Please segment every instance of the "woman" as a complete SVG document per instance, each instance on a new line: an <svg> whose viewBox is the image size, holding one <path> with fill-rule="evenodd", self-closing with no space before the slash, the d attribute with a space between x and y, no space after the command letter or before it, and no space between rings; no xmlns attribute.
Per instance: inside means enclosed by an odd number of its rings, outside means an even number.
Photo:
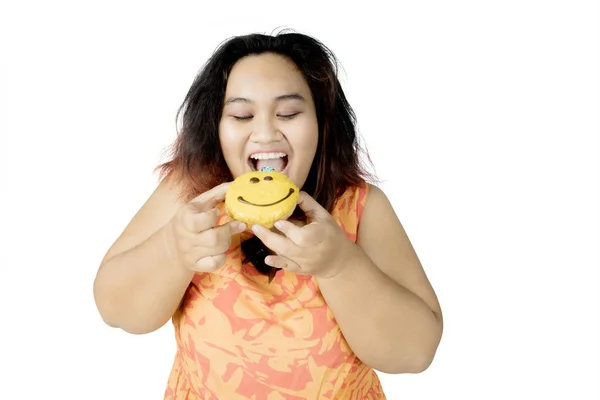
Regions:
<svg viewBox="0 0 600 400"><path fill-rule="evenodd" d="M163 180L108 251L101 264L94 286L96 304L106 324L139 334L155 331L172 318L178 349L164 399L385 399L375 370L390 373L417 373L425 370L432 361L442 335L442 315L438 301L401 224L384 193L371 183L361 164L354 115L336 76L336 61L332 53L316 39L292 32L273 36L255 34L232 38L220 46L197 76L182 105L182 129L173 146L172 159L159 166ZM223 199L232 179L264 165L283 172L302 190L295 215L270 230L255 226L250 230L224 213Z"/></svg>

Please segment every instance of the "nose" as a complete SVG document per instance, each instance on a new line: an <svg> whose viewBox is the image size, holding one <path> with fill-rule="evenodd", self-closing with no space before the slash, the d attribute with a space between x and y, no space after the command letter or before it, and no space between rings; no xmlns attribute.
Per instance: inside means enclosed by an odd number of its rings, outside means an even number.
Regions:
<svg viewBox="0 0 600 400"><path fill-rule="evenodd" d="M268 143L278 141L281 139L282 135L278 128L276 123L272 119L267 117L261 118L255 118L253 121L252 132L250 138L251 141L257 143Z"/></svg>

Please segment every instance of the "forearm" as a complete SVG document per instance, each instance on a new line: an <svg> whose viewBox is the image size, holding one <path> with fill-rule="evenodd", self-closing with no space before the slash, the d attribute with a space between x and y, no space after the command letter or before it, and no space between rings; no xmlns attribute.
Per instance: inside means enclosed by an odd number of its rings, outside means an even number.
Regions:
<svg viewBox="0 0 600 400"><path fill-rule="evenodd" d="M441 320L419 297L395 282L381 271L358 246L353 245L345 266L335 277L324 279L318 279L320 289L328 305L331 309L348 343L355 353L363 362L380 371L388 373L414 373L424 371L431 362L440 340L442 328Z"/></svg>
<svg viewBox="0 0 600 400"><path fill-rule="evenodd" d="M193 276L193 272L176 263L168 254L164 240L164 228L162 228L139 245L113 257L106 261L100 268L94 284L94 295L98 309L104 321L110 326L120 328L130 333L141 334L151 332L163 326L171 317L177 308Z"/></svg>

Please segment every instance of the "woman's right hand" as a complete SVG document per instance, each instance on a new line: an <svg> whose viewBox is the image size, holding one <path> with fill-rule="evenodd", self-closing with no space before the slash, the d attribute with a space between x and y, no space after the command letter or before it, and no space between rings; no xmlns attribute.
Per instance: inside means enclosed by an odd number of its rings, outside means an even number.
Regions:
<svg viewBox="0 0 600 400"><path fill-rule="evenodd" d="M212 272L222 267L226 259L226 253L230 246L232 235L245 231L246 225L238 221L234 220L220 226L216 226L220 211L215 207L224 200L230 182L226 182L198 196L180 208L171 220L165 227L165 239L168 252L173 259L190 270L198 272Z"/></svg>

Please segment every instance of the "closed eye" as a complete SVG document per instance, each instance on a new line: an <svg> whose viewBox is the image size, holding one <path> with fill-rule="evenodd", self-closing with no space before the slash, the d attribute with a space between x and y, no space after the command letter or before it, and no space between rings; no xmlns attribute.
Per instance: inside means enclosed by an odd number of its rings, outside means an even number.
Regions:
<svg viewBox="0 0 600 400"><path fill-rule="evenodd" d="M289 120L294 118L298 115L302 113L298 112L297 113L287 114L278 114L277 117L284 120ZM248 116L238 116L234 115L232 116L235 120L242 121L247 121L252 119L253 117L252 115Z"/></svg>
<svg viewBox="0 0 600 400"><path fill-rule="evenodd" d="M249 120L253 118L252 116L231 116L235 119L239 121L244 121Z"/></svg>
<svg viewBox="0 0 600 400"><path fill-rule="evenodd" d="M279 118L286 120L292 119L301 113L299 113L300 112L296 113L283 115L278 115Z"/></svg>

